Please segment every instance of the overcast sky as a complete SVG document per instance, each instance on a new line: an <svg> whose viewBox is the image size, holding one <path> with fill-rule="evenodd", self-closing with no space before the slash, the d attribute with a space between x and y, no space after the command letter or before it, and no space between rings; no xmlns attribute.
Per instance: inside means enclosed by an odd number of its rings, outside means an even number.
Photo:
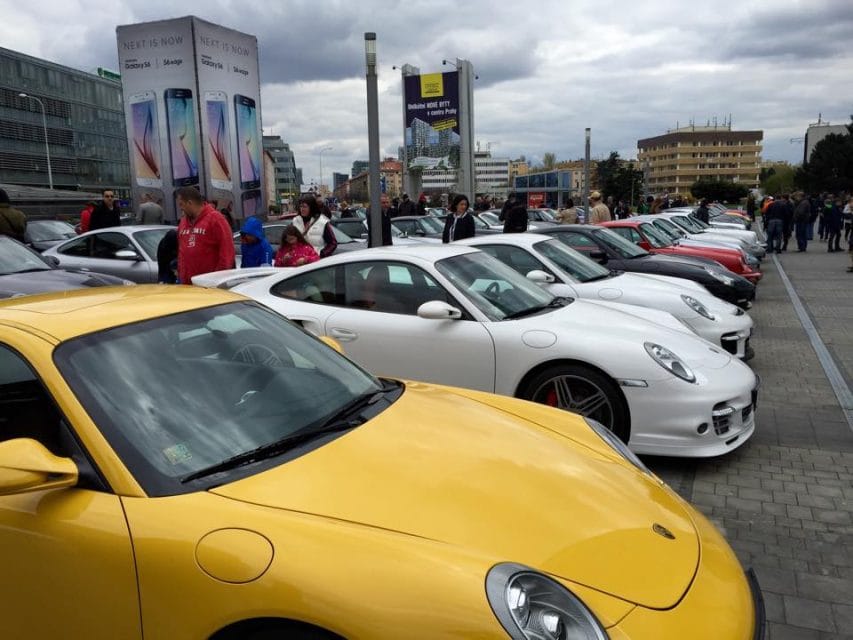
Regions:
<svg viewBox="0 0 853 640"><path fill-rule="evenodd" d="M320 177L320 149L331 146L322 156L325 182L331 183L331 171L349 173L353 160L368 158L364 50L364 32L376 31L379 63L379 108L382 156L395 156L402 141L401 64L418 65L422 73L452 70L442 60L469 59L475 68L475 140L497 156L541 161L543 153L553 152L558 160L582 158L585 126L592 129L592 156L600 159L614 150L627 159L636 157L636 141L681 126L731 119L733 130L764 130L764 159L801 161L804 130L819 117L834 124L848 123L853 112L853 2L849 0L716 0L698 3L679 0L548 0L543 2L326 0L144 0L0 0L0 46L83 70L118 68L115 29L119 25L193 15L258 37L261 72L261 103L264 133L279 135L292 146L307 183Z"/></svg>

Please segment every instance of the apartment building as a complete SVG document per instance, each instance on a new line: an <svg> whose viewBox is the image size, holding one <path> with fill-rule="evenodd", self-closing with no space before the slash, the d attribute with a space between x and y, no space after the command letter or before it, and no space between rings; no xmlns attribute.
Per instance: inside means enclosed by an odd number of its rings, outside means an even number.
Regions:
<svg viewBox="0 0 853 640"><path fill-rule="evenodd" d="M638 168L648 173L648 190L654 193L687 194L695 182L701 179L729 181L742 184L748 188L758 188L761 162L763 131L732 131L730 125L701 127L693 126L672 130L663 135L638 140Z"/></svg>

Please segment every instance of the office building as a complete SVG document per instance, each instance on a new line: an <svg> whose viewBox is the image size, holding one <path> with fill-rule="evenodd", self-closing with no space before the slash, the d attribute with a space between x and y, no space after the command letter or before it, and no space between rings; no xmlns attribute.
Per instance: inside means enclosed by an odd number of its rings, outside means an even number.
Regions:
<svg viewBox="0 0 853 640"><path fill-rule="evenodd" d="M354 178L365 172L369 170L369 161L364 161L358 160L353 162L351 170L351 178Z"/></svg>
<svg viewBox="0 0 853 640"><path fill-rule="evenodd" d="M697 180L722 180L741 184L748 188L758 188L760 171L763 131L732 131L730 123L719 126L692 126L675 129L659 136L638 140L638 169L645 171L648 178L648 191L654 193L688 194Z"/></svg>
<svg viewBox="0 0 853 640"><path fill-rule="evenodd" d="M118 75L102 70L99 75L84 72L6 49L0 48L0 182L35 187L48 187L52 179L54 189L100 192L104 189L113 189L121 196L128 196L130 187L130 169L120 80ZM45 150L45 131L48 145Z"/></svg>
<svg viewBox="0 0 853 640"><path fill-rule="evenodd" d="M283 201L290 201L299 195L301 180L301 172L296 169L294 154L287 143L283 142L280 136L274 135L263 135L263 148L273 157L275 199L270 201L280 205Z"/></svg>
<svg viewBox="0 0 853 640"><path fill-rule="evenodd" d="M830 134L843 135L848 135L847 125L832 125L828 122L823 122L819 116L818 122L810 124L806 132L804 139L804 151L803 162L805 163L809 161L816 145Z"/></svg>

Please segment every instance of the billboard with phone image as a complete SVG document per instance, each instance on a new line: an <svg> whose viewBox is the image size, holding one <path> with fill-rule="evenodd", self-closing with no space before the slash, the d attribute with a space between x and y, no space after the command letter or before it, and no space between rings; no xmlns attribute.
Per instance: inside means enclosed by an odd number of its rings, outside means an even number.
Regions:
<svg viewBox="0 0 853 640"><path fill-rule="evenodd" d="M183 18L121 26L117 27L117 40L134 179L133 190L134 208L138 207L143 193L151 194L165 209L167 219L175 221L182 215L175 207L174 191L185 186L196 186L207 200L221 209L228 203L246 203L246 209L261 213L266 210L264 201L260 98L257 38L188 15Z"/></svg>

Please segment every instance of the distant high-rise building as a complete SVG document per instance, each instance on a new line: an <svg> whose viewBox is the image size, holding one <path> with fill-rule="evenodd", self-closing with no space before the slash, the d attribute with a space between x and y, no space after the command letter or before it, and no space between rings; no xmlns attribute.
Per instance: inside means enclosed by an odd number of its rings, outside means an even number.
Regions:
<svg viewBox="0 0 853 640"><path fill-rule="evenodd" d="M276 202L280 202L284 199L290 199L298 196L301 182L297 173L294 154L287 143L283 142L280 136L273 135L269 136L264 135L263 140L263 147L265 151L269 152L273 159L275 171L275 186Z"/></svg>
<svg viewBox="0 0 853 640"><path fill-rule="evenodd" d="M655 193L689 193L692 185L700 179L731 181L752 188L757 188L759 184L763 131L732 131L729 123L721 126L692 126L675 129L662 135L638 141L638 170L648 169L648 189Z"/></svg>
<svg viewBox="0 0 853 640"><path fill-rule="evenodd" d="M333 187L333 191L335 191L341 186L346 183L349 178L347 174L343 173L333 172L332 177Z"/></svg>
<svg viewBox="0 0 853 640"><path fill-rule="evenodd" d="M369 162L367 161L358 160L353 162L351 170L351 177L355 177L369 170Z"/></svg>

